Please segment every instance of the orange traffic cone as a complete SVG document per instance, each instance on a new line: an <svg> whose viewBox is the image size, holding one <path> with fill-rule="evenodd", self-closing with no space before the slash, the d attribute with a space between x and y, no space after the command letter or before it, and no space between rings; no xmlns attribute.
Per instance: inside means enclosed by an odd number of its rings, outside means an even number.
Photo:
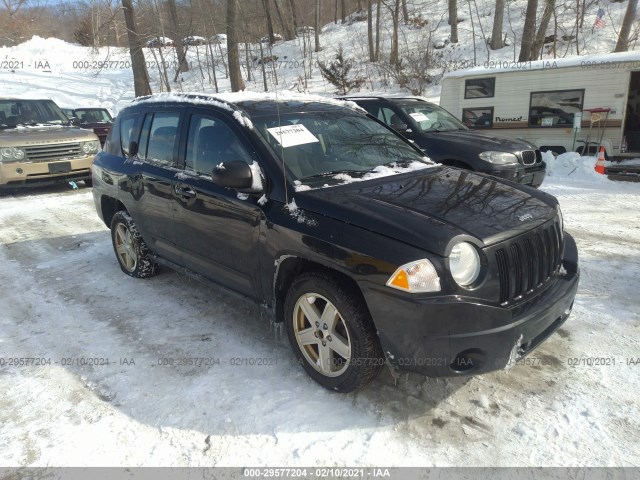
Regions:
<svg viewBox="0 0 640 480"><path fill-rule="evenodd" d="M599 150L597 161L595 167L595 171L600 174L604 175L605 173L605 169L604 165L605 159L605 149L602 145Z"/></svg>

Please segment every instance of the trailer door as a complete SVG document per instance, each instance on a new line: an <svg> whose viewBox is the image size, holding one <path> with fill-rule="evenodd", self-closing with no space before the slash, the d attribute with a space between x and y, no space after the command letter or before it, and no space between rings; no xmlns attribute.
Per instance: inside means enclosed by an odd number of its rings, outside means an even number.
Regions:
<svg viewBox="0 0 640 480"><path fill-rule="evenodd" d="M626 139L627 145L627 152L640 152L640 71L631 72L627 104L626 107L625 118L623 134Z"/></svg>

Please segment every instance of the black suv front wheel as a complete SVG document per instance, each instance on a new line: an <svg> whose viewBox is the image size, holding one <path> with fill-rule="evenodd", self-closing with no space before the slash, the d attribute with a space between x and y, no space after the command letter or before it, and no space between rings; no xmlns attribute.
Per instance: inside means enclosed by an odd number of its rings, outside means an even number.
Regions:
<svg viewBox="0 0 640 480"><path fill-rule="evenodd" d="M130 276L137 278L147 278L156 274L158 265L152 260L148 247L137 230L132 218L126 211L119 211L114 216L111 222L111 234L113 246L118 262L123 272Z"/></svg>
<svg viewBox="0 0 640 480"><path fill-rule="evenodd" d="M323 273L304 273L293 281L285 300L285 328L290 342L302 366L312 378L326 388L344 393L359 389L376 376L385 362L372 320L359 295L344 282Z"/></svg>

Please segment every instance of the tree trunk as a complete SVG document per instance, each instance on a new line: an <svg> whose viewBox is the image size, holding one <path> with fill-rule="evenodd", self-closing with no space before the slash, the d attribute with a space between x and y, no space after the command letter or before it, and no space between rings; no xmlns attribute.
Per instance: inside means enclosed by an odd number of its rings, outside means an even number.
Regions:
<svg viewBox="0 0 640 480"><path fill-rule="evenodd" d="M532 48L530 60L536 60L541 57L541 51L544 45L544 41L550 20L553 14L555 6L555 0L547 0L545 4L545 8L543 14Z"/></svg>
<svg viewBox="0 0 640 480"><path fill-rule="evenodd" d="M262 0L263 6L265 13L267 30L268 34L269 42L272 46L275 42L275 38L274 35L272 19L271 15L270 2L269 0Z"/></svg>
<svg viewBox="0 0 640 480"><path fill-rule="evenodd" d="M278 0L273 0L275 5L276 11L283 33L285 40L290 40L294 38L294 36L291 31L282 13Z"/></svg>
<svg viewBox="0 0 640 480"><path fill-rule="evenodd" d="M407 5L406 0L402 0L401 6L402 4L403 20L406 25L409 21L409 16L408 9Z"/></svg>
<svg viewBox="0 0 640 480"><path fill-rule="evenodd" d="M504 12L505 0L496 0L496 3L494 15L494 20L491 39L490 48L494 50L500 49L504 47L503 36L503 26Z"/></svg>
<svg viewBox="0 0 640 480"><path fill-rule="evenodd" d="M628 4L620 31L617 43L614 52L623 52L628 50L629 46L629 34L633 23L636 17L637 6L638 0L628 0Z"/></svg>
<svg viewBox="0 0 640 480"><path fill-rule="evenodd" d="M315 3L314 27L315 52L319 52L321 50L320 39L319 37L321 25L320 24L320 15L321 11L320 9L321 5L320 4L320 0L316 0Z"/></svg>
<svg viewBox="0 0 640 480"><path fill-rule="evenodd" d="M146 67L146 63L141 44L136 27L133 8L131 0L122 0L123 11L126 23L128 40L134 81L134 91L136 97L148 95L152 94L149 82L148 73Z"/></svg>
<svg viewBox="0 0 640 480"><path fill-rule="evenodd" d="M537 4L537 0L528 0L521 42L521 48L518 61L521 62L526 62L530 60L531 56L533 43L534 41Z"/></svg>
<svg viewBox="0 0 640 480"><path fill-rule="evenodd" d="M450 35L450 39L451 43L458 43L458 31L457 26L458 22L457 17L457 0L448 0L448 8L450 29L451 29Z"/></svg>
<svg viewBox="0 0 640 480"><path fill-rule="evenodd" d="M243 90L245 88L241 73L236 30L236 8L237 10L236 0L227 0L227 23L226 27L227 41L227 49L229 73L232 91L236 92Z"/></svg>
<svg viewBox="0 0 640 480"><path fill-rule="evenodd" d="M168 0L169 12L170 13L171 29L172 36L174 40L174 45L178 59L178 66L174 80L176 81L180 73L188 71L189 67L186 59L186 55L183 41L182 30L180 27L175 0Z"/></svg>
<svg viewBox="0 0 640 480"><path fill-rule="evenodd" d="M344 24L346 19L346 0L341 0L341 23Z"/></svg>
<svg viewBox="0 0 640 480"><path fill-rule="evenodd" d="M392 18L393 26L393 30L391 42L390 63L392 65L398 65L399 61L399 49L398 45L399 41L398 34L399 21L400 9L400 4L401 0L395 0L395 3Z"/></svg>
<svg viewBox="0 0 640 480"><path fill-rule="evenodd" d="M576 15L575 32L576 54L580 55L579 46L579 27L581 27L580 12L580 0L576 0ZM584 10L583 8L582 17L584 17ZM570 46L571 42L569 42Z"/></svg>
<svg viewBox="0 0 640 480"><path fill-rule="evenodd" d="M382 1L378 0L376 8L376 17L375 40L375 61L377 62L380 57L380 35L381 13L381 5Z"/></svg>
<svg viewBox="0 0 640 480"><path fill-rule="evenodd" d="M294 0L289 0L290 7L291 11L294 33L297 34L298 24L297 17Z"/></svg>
<svg viewBox="0 0 640 480"><path fill-rule="evenodd" d="M368 38L369 62L375 62L375 54L373 36L373 11L372 0L367 0L367 30Z"/></svg>

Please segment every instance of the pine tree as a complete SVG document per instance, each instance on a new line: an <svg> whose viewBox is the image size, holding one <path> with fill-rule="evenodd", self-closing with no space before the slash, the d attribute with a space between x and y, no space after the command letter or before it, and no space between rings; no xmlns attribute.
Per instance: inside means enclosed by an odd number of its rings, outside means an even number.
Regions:
<svg viewBox="0 0 640 480"><path fill-rule="evenodd" d="M355 89L359 88L367 81L364 77L357 75L350 79L349 73L353 67L354 63L348 59L344 59L344 52L342 46L340 46L335 56L335 60L327 66L324 62L319 62L319 66L322 76L329 82L337 88L337 93L344 95Z"/></svg>

